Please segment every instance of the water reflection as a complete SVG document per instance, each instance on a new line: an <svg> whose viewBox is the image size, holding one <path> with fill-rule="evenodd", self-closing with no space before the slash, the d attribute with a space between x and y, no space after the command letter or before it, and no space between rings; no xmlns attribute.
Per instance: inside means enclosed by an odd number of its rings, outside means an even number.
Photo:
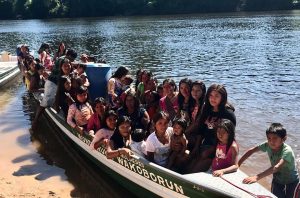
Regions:
<svg viewBox="0 0 300 198"><path fill-rule="evenodd" d="M85 158L82 153L75 149L75 145L66 140L57 129L50 125L49 121L42 117L41 123L35 131L30 130L30 140L37 150L38 156L34 153L22 156L20 156L13 160L13 163L19 163L26 160L31 160L33 164L21 166L20 169L14 172L13 176L36 175L34 179L41 180L45 180L51 177L59 176L63 180L67 180L73 184L75 188L70 195L77 197L134 197L132 194L122 187L97 167L89 162L89 160ZM31 122L34 117L34 111L36 108L37 103L34 101L33 97L25 93L23 99L24 114L29 116ZM20 143L24 143L23 136L21 136L17 139Z"/></svg>

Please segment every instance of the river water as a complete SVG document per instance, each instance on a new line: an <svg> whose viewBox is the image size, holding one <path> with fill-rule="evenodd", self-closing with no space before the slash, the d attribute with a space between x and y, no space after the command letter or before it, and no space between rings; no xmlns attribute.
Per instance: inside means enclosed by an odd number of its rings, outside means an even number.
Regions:
<svg viewBox="0 0 300 198"><path fill-rule="evenodd" d="M165 78L172 78L177 82L184 77L188 77L194 80L203 80L207 87L212 83L221 83L226 86L230 102L235 106L237 119L237 128L236 137L240 147L240 154L244 153L246 149L266 140L265 131L271 122L280 122L286 127L288 134L287 142L293 149L298 159L300 154L300 54L300 11L258 13L235 13L169 16L70 19L10 21L0 21L0 51L4 50L14 52L17 44L26 43L36 52L42 42L49 42L55 50L60 41L64 41L68 47L74 48L79 53L87 53L100 58L105 58L113 69L121 65L128 66L134 75L138 68L146 68L152 71L161 83ZM30 122L33 114L28 112L26 101L27 95L23 86L20 82L9 89L1 90L0 112L9 112L10 120L4 119L5 114L1 113L1 122L4 126L8 122L13 132L16 125L26 129L25 141L31 142L35 149L32 139L36 134L29 134ZM243 168L246 172L251 174L262 171L269 166L267 156L263 154L258 154L248 159ZM69 165L64 165L63 168L67 173L64 178L75 186L81 186L80 180L76 179ZM53 151L50 157L42 152L39 157L44 160L54 161L62 153ZM89 188L74 188L81 193L92 193ZM111 180L113 187L119 189L121 195L124 190ZM269 189L270 178L261 182ZM43 140L39 140L45 148L47 154L47 146L43 144ZM52 130L45 126L46 131ZM33 151L39 153L39 149Z"/></svg>

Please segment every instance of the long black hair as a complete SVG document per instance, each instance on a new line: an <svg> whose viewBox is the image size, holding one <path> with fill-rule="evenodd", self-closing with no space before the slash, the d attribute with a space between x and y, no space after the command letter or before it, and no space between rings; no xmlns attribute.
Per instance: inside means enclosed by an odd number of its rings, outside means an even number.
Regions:
<svg viewBox="0 0 300 198"><path fill-rule="evenodd" d="M224 129L228 134L228 141L226 147L226 155L228 151L233 142L234 140L235 142L235 125L228 119L222 119L220 123L218 125L216 130L220 129Z"/></svg>
<svg viewBox="0 0 300 198"><path fill-rule="evenodd" d="M188 79L189 78L185 78L181 80L180 80L179 84L178 88L179 86L178 100L179 110L185 110L188 114L189 116L190 114L190 110L192 98L191 95L192 84L192 80ZM188 102L187 107L188 108L184 109L184 99L185 99L181 92L180 91L180 87L182 84L186 84L188 86L189 90L189 94L190 94Z"/></svg>
<svg viewBox="0 0 300 198"><path fill-rule="evenodd" d="M88 103L89 98L88 91L86 87L82 86L80 86L76 91L76 96L75 101L76 107L80 110L82 105L86 103L87 101ZM85 93L87 94L87 97L85 101L83 102L78 101L77 96L78 94L82 94Z"/></svg>
<svg viewBox="0 0 300 198"><path fill-rule="evenodd" d="M119 127L119 126L125 123L128 123L131 127L132 123L129 117L127 116L120 116L118 119L114 133L111 138L112 141L113 139L114 145L114 149L121 148L122 148L126 145L125 144L123 140L123 136L120 134Z"/></svg>
<svg viewBox="0 0 300 198"><path fill-rule="evenodd" d="M129 73L129 69L127 67L121 66L115 71L115 72L112 76L112 78L119 78L119 79L124 76L125 76Z"/></svg>
<svg viewBox="0 0 300 198"><path fill-rule="evenodd" d="M200 120L201 124L202 122L203 124L213 110L213 106L210 104L209 100L210 94L214 91L218 92L221 96L221 101L218 108L219 112L224 112L226 107L227 101L227 92L224 86L225 85L217 84L212 84L208 89L206 94L205 99L204 105L202 113Z"/></svg>
<svg viewBox="0 0 300 198"><path fill-rule="evenodd" d="M197 80L192 83L191 94L191 99L192 97L191 104L191 112L193 111L193 107L194 108L197 101L195 101L195 100L192 96L192 90L194 86L200 86L201 91L202 93L201 98L200 96L198 103L199 101L199 108L196 118L200 115L201 115L201 114L203 107L206 94L206 87L204 83L204 82Z"/></svg>
<svg viewBox="0 0 300 198"><path fill-rule="evenodd" d="M49 54L51 49L49 44L47 43L42 43L42 44L39 49L38 52L39 54L43 52L44 51L46 50L44 49L49 49Z"/></svg>

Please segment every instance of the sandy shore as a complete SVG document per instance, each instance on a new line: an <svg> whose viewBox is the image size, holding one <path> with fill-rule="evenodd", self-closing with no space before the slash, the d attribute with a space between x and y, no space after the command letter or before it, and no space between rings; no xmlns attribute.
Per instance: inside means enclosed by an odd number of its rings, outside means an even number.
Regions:
<svg viewBox="0 0 300 198"><path fill-rule="evenodd" d="M31 142L28 129L23 129L20 123L19 127L13 127L7 120L4 116L0 116L0 137L1 141L0 148L0 198L9 197L70 197L70 193L74 189L73 185L68 182L63 170L55 166L49 166L36 151L39 146L38 142Z"/></svg>

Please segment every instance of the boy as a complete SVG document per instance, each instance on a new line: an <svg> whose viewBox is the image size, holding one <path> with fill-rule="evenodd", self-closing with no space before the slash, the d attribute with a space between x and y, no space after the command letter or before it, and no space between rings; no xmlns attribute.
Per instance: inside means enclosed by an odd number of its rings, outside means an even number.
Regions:
<svg viewBox="0 0 300 198"><path fill-rule="evenodd" d="M239 166L249 157L254 153L260 151L267 152L271 163L271 167L257 175L246 178L243 181L243 183L250 184L256 182L262 178L267 176L273 173L273 177L271 190L273 194L280 198L286 198L299 197L299 195L296 195L299 187L299 178L295 164L295 157L291 147L284 143L287 137L286 131L284 127L279 123L272 123L270 127L266 131L267 141L259 145L248 150L241 158L238 163Z"/></svg>

